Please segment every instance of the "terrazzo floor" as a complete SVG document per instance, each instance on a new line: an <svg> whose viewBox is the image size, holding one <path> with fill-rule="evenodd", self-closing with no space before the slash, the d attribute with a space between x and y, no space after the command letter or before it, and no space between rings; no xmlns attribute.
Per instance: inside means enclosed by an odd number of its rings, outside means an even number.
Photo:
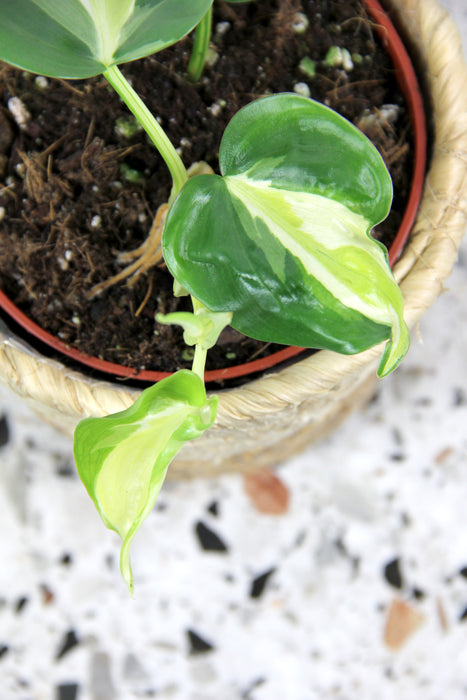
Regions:
<svg viewBox="0 0 467 700"><path fill-rule="evenodd" d="M330 437L281 467L275 489L276 515L261 514L239 475L165 485L155 508L135 540L132 551L136 595L131 600L118 571L119 543L115 535L104 529L74 470L70 442L31 414L6 388L0 392L0 700L131 700L139 698L190 700L461 700L467 699L467 494L467 241L445 292L422 321L408 357L398 371L381 383L373 400ZM467 38L467 7L464 0L446 2Z"/></svg>

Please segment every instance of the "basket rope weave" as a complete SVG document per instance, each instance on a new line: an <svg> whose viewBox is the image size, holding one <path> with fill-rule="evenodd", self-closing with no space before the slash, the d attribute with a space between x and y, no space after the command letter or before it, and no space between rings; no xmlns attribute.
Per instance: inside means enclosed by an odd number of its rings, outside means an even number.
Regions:
<svg viewBox="0 0 467 700"><path fill-rule="evenodd" d="M230 470L249 470L277 463L289 457L315 439L328 433L346 414L369 396L374 387L376 367L381 351L379 347L351 357L338 355L329 351L321 351L277 373L268 375L241 388L221 392L216 424L200 438L186 445L168 472L171 478L214 474ZM449 14L434 0L391 0L390 4L395 17L411 38L418 53L432 105L435 128L432 160L419 213L409 243L393 271L406 299L405 317L410 328L415 324L443 290L443 285L457 258L457 250L465 230L467 218L467 75L459 34ZM90 415L103 415L128 407L140 392L120 384L93 380L41 356L17 340L2 326L0 330L0 378L29 403L37 413L64 431L71 432L79 419Z"/></svg>

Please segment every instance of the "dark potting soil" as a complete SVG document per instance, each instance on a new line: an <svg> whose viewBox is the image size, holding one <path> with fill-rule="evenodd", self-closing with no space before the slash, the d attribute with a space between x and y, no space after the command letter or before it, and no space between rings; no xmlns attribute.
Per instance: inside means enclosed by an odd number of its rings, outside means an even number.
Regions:
<svg viewBox="0 0 467 700"><path fill-rule="evenodd" d="M168 371L191 366L191 349L184 346L180 329L155 323L155 312L167 313L185 307L188 301L173 299L171 277L164 268L153 268L132 286L120 282L89 301L89 289L123 269L116 259L118 252L136 249L145 239L158 206L169 198L170 184L167 167L102 76L86 81L47 80L0 64L0 217L0 286L21 310L54 335L85 353L137 369ZM411 134L408 114L394 78L391 64L374 33L373 23L358 0L271 0L231 5L215 0L212 44L217 61L206 70L196 86L185 77L193 37L151 57L126 65L122 69L180 152L186 166L204 160L216 171L219 144L226 124L240 107L268 93L294 90L299 82L308 86L311 97L327 104L364 129L381 152L394 180L395 194L392 214L374 233L389 246L395 236L408 194L411 172ZM208 358L208 370L248 362L281 348L252 340L228 329ZM329 48L335 45L349 49L354 65L350 71L323 63ZM305 56L316 62L315 76L303 72L299 64ZM297 33L297 11L306 14L310 25L304 33ZM19 98L19 113L15 110L11 98Z"/></svg>

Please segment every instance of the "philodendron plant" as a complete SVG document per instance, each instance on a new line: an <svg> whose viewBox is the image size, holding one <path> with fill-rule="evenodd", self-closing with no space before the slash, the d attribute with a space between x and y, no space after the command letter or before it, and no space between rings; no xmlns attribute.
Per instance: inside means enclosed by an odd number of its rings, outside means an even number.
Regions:
<svg viewBox="0 0 467 700"><path fill-rule="evenodd" d="M227 324L261 341L335 350L347 354L358 353L382 341L387 341L378 369L380 378L395 369L408 349L409 335L403 319L403 298L390 270L386 249L372 238L369 230L387 216L392 198L391 179L379 154L365 136L341 116L313 100L293 94L278 94L256 100L239 111L226 128L219 150L219 173L189 177L181 160L159 124L116 66L151 54L180 40L201 22L210 27L211 0L0 0L0 58L22 69L52 77L80 79L102 74L113 86L146 131L168 166L174 182L163 237L163 254L177 294L191 294L194 311L158 316L158 322L182 325L186 344L194 346L193 370L181 370L144 391L132 407L117 414L83 420L76 428L74 450L78 471L105 524L122 536L121 571L131 591L133 583L128 550L135 534L153 505L171 460L186 442L200 435L215 422L217 397L205 395L204 372L206 354Z"/></svg>

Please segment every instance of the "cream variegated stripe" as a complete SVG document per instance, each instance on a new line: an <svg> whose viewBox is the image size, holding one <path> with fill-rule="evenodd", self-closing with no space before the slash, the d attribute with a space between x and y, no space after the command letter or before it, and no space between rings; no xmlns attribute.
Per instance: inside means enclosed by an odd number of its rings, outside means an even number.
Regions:
<svg viewBox="0 0 467 700"><path fill-rule="evenodd" d="M406 353L409 343L409 333L402 316L403 308L403 298L390 270L383 249L368 234L369 222L339 202L313 193L297 192L276 188L268 181L254 181L243 175L224 177L229 193L240 200L253 218L259 217L266 225L271 234L302 263L309 274L313 276L341 303L372 321L390 328L390 337L378 369L378 375L383 376L391 371ZM280 280L283 275L282 271L275 271ZM331 269L337 267L335 275Z"/></svg>
<svg viewBox="0 0 467 700"><path fill-rule="evenodd" d="M103 462L95 482L94 494L102 514L112 528L125 538L146 503L155 459L160 455L173 432L186 418L190 411L185 403L180 402L159 412L145 416L137 425L136 429L125 438L121 439L116 429L115 447L109 453ZM112 436L96 444L95 449L101 449L112 445ZM135 424L124 427L131 429Z"/></svg>
<svg viewBox="0 0 467 700"><path fill-rule="evenodd" d="M76 12L70 12L70 6L65 2L57 2L57 0L32 0L33 3L47 14L56 22L88 46L94 58L106 66L112 65L115 53L128 37L128 24L134 13L136 0L75 0L75 6L81 5L90 17L90 27L81 25L77 18ZM132 32L144 21L152 8L148 8L145 12L141 12L137 22L133 22Z"/></svg>
<svg viewBox="0 0 467 700"><path fill-rule="evenodd" d="M121 30L133 13L135 5L135 0L98 0L79 0L86 9L91 17L96 28L99 44L96 58L106 65L110 65L114 54L121 42Z"/></svg>
<svg viewBox="0 0 467 700"><path fill-rule="evenodd" d="M228 190L244 204L253 218L260 217L267 226L273 236L301 262L309 274L316 278L331 294L346 306L360 313L378 324L394 326L399 324L398 315L387 297L392 297L391 290L384 288L394 283L383 252L367 235L368 221L339 202L313 193L297 192L274 188L269 181L251 181L244 175L224 177ZM375 298L375 304L357 294L354 289L331 273L325 262L326 255L321 251L328 250L330 262L338 249L354 245L370 254L382 277L381 293ZM363 268L360 273L366 275Z"/></svg>
<svg viewBox="0 0 467 700"><path fill-rule="evenodd" d="M7 45L7 53L14 57L13 64L35 71L38 64L50 76L72 78L101 73L118 63L123 63L155 53L178 40L194 27L209 7L211 0L121 0L21 0L24 4L38 10L38 25L48 28L38 38L39 51L21 57L21 47L26 41L21 29L21 12L9 10L6 18L13 21L13 28L18 36L12 38L12 46ZM76 39L88 48L88 52L79 47L71 39ZM49 43L56 33L61 38L55 43ZM45 21L40 12L45 13L50 21Z"/></svg>
<svg viewBox="0 0 467 700"><path fill-rule="evenodd" d="M157 459L163 452L173 433L183 422L193 410L183 403L179 403L162 411L145 417L140 423L137 429L127 437L117 442L114 448L105 459L97 476L94 488L94 496L101 516L107 526L117 531L123 541L120 556L120 566L122 574L131 591L133 584L129 555L130 546L136 534L152 507L163 483L168 463L162 466L161 473L153 476L153 470ZM97 447L104 446L98 443Z"/></svg>

